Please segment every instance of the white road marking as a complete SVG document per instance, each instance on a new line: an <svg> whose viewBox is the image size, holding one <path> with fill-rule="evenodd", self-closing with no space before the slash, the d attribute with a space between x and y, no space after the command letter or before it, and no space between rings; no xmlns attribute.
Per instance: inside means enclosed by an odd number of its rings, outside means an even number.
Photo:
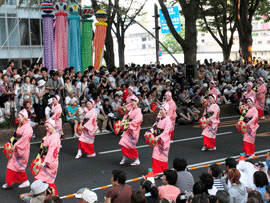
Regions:
<svg viewBox="0 0 270 203"><path fill-rule="evenodd" d="M239 119L241 115L237 115L235 116L223 117L219 118L220 120L225 119L239 117Z"/></svg>
<svg viewBox="0 0 270 203"><path fill-rule="evenodd" d="M182 142L192 140L198 139L202 139L203 138L202 136L198 136L196 137L186 138L173 141L170 143ZM115 149L117 150L112 150L101 152L98 153L100 154L105 154L117 152L121 151L121 149ZM218 133L217 136L222 135L230 134L234 132L225 132L223 133ZM138 149L141 148L149 147L149 145L142 145L140 146L135 147Z"/></svg>

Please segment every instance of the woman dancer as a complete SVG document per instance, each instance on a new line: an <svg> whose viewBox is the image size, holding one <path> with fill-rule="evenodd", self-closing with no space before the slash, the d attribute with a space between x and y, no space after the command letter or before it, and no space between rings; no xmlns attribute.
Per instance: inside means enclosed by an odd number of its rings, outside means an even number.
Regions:
<svg viewBox="0 0 270 203"><path fill-rule="evenodd" d="M120 165L122 165L126 162L128 158L133 159L131 160L135 159L135 161L130 165L135 166L140 164L140 162L138 152L136 148L136 145L138 141L141 127L141 123L143 118L141 111L141 110L138 106L139 99L134 95L130 98L132 104L133 110L129 111L128 118L131 120L127 123L121 122L121 125L128 125L128 128L124 133L119 143L120 146L122 151L123 157L120 163Z"/></svg>
<svg viewBox="0 0 270 203"><path fill-rule="evenodd" d="M41 167L39 171L35 177L35 180L41 180L44 182L48 183L50 187L54 188L56 196L58 194L56 186L54 182L55 182L56 177L58 169L59 162L58 161L59 153L61 142L59 134L56 130L56 123L53 119L49 119L45 121L45 126L47 133L45 137L43 139L43 147L44 153L42 153L41 158Z"/></svg>
<svg viewBox="0 0 270 203"><path fill-rule="evenodd" d="M175 120L177 116L176 111L177 108L175 103L173 99L172 100L172 95L170 91L167 91L165 94L165 100L166 102L169 106L169 111L167 115L169 116L172 124L171 128L170 133L171 138L169 139L173 140L174 132L175 124Z"/></svg>
<svg viewBox="0 0 270 203"><path fill-rule="evenodd" d="M202 133L203 139L203 146L201 150L204 151L208 149L209 150L216 150L215 140L217 132L218 124L220 122L219 119L220 108L219 107L215 102L216 102L216 96L212 94L211 93L208 97L209 106L205 109L203 115L206 117L207 121L207 125L205 129L204 129Z"/></svg>
<svg viewBox="0 0 270 203"><path fill-rule="evenodd" d="M24 188L29 186L30 184L25 170L27 166L28 161L30 152L30 140L33 133L33 129L32 128L28 122L29 121L27 112L24 108L23 110L19 112L18 116L19 126L17 130L16 131L16 136L18 139L12 147L12 155L11 159L9 159L7 166L6 179L6 183L2 186L3 190L11 187L13 183L23 183L18 186L20 188Z"/></svg>
<svg viewBox="0 0 270 203"><path fill-rule="evenodd" d="M168 157L170 146L170 133L172 124L170 119L168 115L169 109L169 105L166 103L160 107L160 115L161 119L158 123L157 126L157 130L159 135L155 137L155 142L156 142L155 146L153 150L152 159L152 166L153 172L154 174L163 172L164 170L168 169Z"/></svg>
<svg viewBox="0 0 270 203"><path fill-rule="evenodd" d="M267 91L267 89L265 85L263 84L264 80L261 76L259 79L259 84L258 84L259 86L257 90L257 95L255 101L255 107L256 107L258 111L258 115L261 120L265 119L264 114L265 97L265 95Z"/></svg>
<svg viewBox="0 0 270 203"><path fill-rule="evenodd" d="M247 130L243 135L243 151L249 158L253 158L255 151L255 140L256 132L259 127L258 122L258 111L254 106L254 97L250 97L246 99L246 103L247 103L249 109L245 116L245 121L247 126Z"/></svg>
<svg viewBox="0 0 270 203"><path fill-rule="evenodd" d="M96 155L95 151L94 150L94 145L95 133L98 129L97 122L97 114L94 107L94 100L89 100L91 101L87 101L86 106L87 104L87 112L84 118L85 118L86 122L83 126L82 133L80 137L79 138L78 148L78 152L75 158L75 159L79 159L82 155L82 153L86 153L87 155L87 157L95 157Z"/></svg>
<svg viewBox="0 0 270 203"><path fill-rule="evenodd" d="M253 84L252 82L248 82L246 88L247 89L243 94L241 99L240 102L239 106L243 105L243 104L247 106L248 105L244 102L246 102L246 98L247 98L251 97L256 98L256 93L252 90Z"/></svg>
<svg viewBox="0 0 270 203"><path fill-rule="evenodd" d="M215 102L216 104L218 100L218 92L216 88L215 87L215 82L212 80L211 82L210 80L208 92L208 96L212 94L213 95L216 97Z"/></svg>
<svg viewBox="0 0 270 203"><path fill-rule="evenodd" d="M59 95L55 95L57 96L53 97L53 106L51 112L52 113L54 114L50 117L54 120L55 120L55 126L56 124L55 130L59 133L62 138L64 138L62 127L62 117L61 119L62 109L60 103L59 105L60 97Z"/></svg>

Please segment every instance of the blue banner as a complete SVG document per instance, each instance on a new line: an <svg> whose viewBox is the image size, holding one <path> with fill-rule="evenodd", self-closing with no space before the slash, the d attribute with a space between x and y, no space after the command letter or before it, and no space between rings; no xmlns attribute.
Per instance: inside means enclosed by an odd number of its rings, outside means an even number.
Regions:
<svg viewBox="0 0 270 203"><path fill-rule="evenodd" d="M175 7L168 7L167 9L171 20L174 27L176 31L177 32L181 32L181 25L180 20L179 9L176 5ZM162 34L170 33L170 30L167 24L164 16L161 9L159 9L160 21L161 26L161 30Z"/></svg>

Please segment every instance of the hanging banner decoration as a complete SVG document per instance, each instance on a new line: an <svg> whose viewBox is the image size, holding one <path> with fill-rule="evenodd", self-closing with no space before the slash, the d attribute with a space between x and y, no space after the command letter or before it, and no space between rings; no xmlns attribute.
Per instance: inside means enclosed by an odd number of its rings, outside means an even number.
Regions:
<svg viewBox="0 0 270 203"><path fill-rule="evenodd" d="M176 31L177 32L181 32L181 27L180 18L179 9L176 5L175 7L168 7L167 9L171 20L174 27ZM165 18L163 14L161 9L159 9L160 20L161 30L162 34L170 33L170 30L168 26Z"/></svg>
<svg viewBox="0 0 270 203"><path fill-rule="evenodd" d="M94 25L96 25L96 31L94 36L93 49L93 50L95 54L95 59L94 66L95 70L98 70L100 67L102 63L103 58L105 41L106 35L107 23L105 22L107 19L107 14L106 12L102 10L98 10L96 14L95 15L98 22Z"/></svg>
<svg viewBox="0 0 270 203"><path fill-rule="evenodd" d="M79 7L77 3L71 3L68 8L68 9L70 16L68 16L69 28L69 37L68 41L69 47L69 67L73 66L75 68L75 72L81 71L82 67L81 56L81 35L80 20L80 16L78 16L79 12Z"/></svg>
<svg viewBox="0 0 270 203"><path fill-rule="evenodd" d="M56 69L55 51L54 42L53 25L54 19L54 15L50 13L52 13L54 9L54 5L50 1L46 1L41 4L41 10L46 14L42 14L43 22L43 32L44 52L44 66L47 67L48 70Z"/></svg>
<svg viewBox="0 0 270 203"><path fill-rule="evenodd" d="M67 9L67 3L63 0L58 0L56 3L55 8L59 12L55 13L56 18L55 23L55 43L56 63L56 69L59 70L63 70L68 67L68 21L67 16L69 15L65 12Z"/></svg>
<svg viewBox="0 0 270 203"><path fill-rule="evenodd" d="M82 24L82 33L81 40L82 44L81 45L82 50L81 54L82 60L82 73L86 69L93 64L92 59L92 41L93 35L92 26L93 20L91 19L87 19L92 17L94 13L94 11L90 6L86 6L83 8L82 15L83 19L81 20Z"/></svg>

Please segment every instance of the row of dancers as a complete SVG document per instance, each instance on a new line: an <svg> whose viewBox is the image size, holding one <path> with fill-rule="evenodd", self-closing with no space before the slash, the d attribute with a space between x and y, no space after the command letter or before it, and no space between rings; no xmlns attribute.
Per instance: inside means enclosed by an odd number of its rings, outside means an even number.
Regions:
<svg viewBox="0 0 270 203"><path fill-rule="evenodd" d="M38 173L35 176L35 180L41 180L49 184L50 187L54 188L56 194L58 194L55 182L59 163L58 160L61 143L62 127L62 121L61 119L62 109L59 103L60 98L57 94L53 99L52 116L50 119L46 120L45 125L47 133L42 142L41 147L43 151ZM20 183L19 188L29 187L30 183L25 170L28 162L30 150L30 140L33 133L32 127L30 126L27 112L24 108L18 115L19 126L14 133L17 141L13 143L11 150L12 155L7 164L6 181L2 188L6 189L12 187L12 183ZM152 168L154 174L162 173L165 169L168 169L168 159L171 141L173 139L177 107L172 98L172 94L168 91L165 95L165 102L160 106L157 121L154 125L155 129L154 136L154 145L152 157ZM139 155L136 146L139 138L142 120L143 118L141 110L138 106L139 99L133 94L129 94L126 100L127 109L123 119L119 124L128 126L124 132L119 143L123 157L119 164L124 165L129 158L135 161L130 164L134 166L140 165ZM243 135L243 152L250 156L254 156L255 148L255 138L258 127L258 116L263 117L262 113L255 107L257 99L260 105L263 98L259 87L264 85L260 83L254 95L250 95L250 87L245 93L244 104L249 108L244 118L247 118L247 130ZM207 117L207 124L202 133L203 139L203 146L202 151L209 150L216 150L215 142L218 126L220 109L217 103L217 93L212 80L208 91L207 100L208 104L204 111L203 116ZM87 108L81 135L80 134L78 145L78 152L75 158L78 159L85 153L88 157L92 157L96 156L94 145L95 133L98 129L97 122L97 114L95 110L95 103L92 99L86 102ZM252 87L251 82L247 85Z"/></svg>

